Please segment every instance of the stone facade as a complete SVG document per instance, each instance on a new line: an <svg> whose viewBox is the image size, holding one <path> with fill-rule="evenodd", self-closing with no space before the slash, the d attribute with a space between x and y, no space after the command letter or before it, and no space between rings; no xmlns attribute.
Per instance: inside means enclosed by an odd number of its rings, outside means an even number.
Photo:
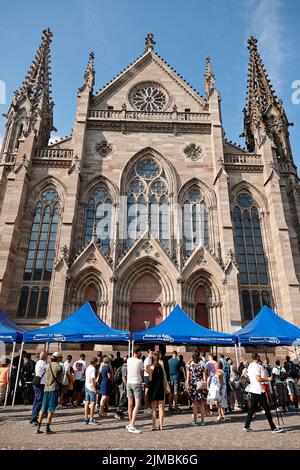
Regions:
<svg viewBox="0 0 300 470"><path fill-rule="evenodd" d="M246 150L225 140L222 123L220 95L215 86L215 78L208 58L204 77L205 97L201 96L174 71L153 49L153 36L148 35L144 53L124 71L98 92L94 92L94 55L90 55L82 86L78 90L76 114L71 136L49 146L48 142L53 126L49 65L51 32L45 29L39 51L21 89L16 94L7 114L7 128L0 159L0 307L18 322L29 328L56 323L88 300L103 320L114 327L125 329L140 327L149 320L151 326L166 317L177 303L194 319L214 329L230 332L235 330L252 316L245 312L248 290L252 311L258 295L262 304L263 292L269 293L271 307L286 319L300 325L299 183L288 140L288 123L280 100L276 100L262 66L254 38L250 38L249 84L245 121ZM167 187L167 216L169 236L167 246L149 229L149 219L142 235L129 246L126 241L126 226L128 183L139 162L149 158L157 163ZM52 240L56 250L50 277L24 279L24 270L29 258L28 253L32 231L38 201L48 188L55 189L59 201L57 235ZM267 282L242 283L233 206L241 194L249 194L257 210L267 275ZM200 242L187 252L184 240L183 206L189 190L197 188L205 204L208 233L207 242ZM90 237L86 237L88 203L97 188L107 189L111 203L109 222L109 242L104 251L95 222ZM22 287L27 297L25 310L20 308ZM150 94L145 102L140 98L146 87ZM40 307L42 291L46 293L46 306ZM254 238L260 230L253 225Z"/></svg>

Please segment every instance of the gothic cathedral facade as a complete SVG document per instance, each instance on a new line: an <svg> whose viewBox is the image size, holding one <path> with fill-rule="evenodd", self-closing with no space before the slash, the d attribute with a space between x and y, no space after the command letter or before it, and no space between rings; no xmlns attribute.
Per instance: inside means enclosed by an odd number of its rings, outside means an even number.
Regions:
<svg viewBox="0 0 300 470"><path fill-rule="evenodd" d="M226 140L221 117L221 102L210 61L207 57L204 79L205 93L203 97L155 52L153 34L147 34L145 51L126 69L99 91L95 92L94 55L90 54L82 86L78 89L76 115L71 135L49 145L50 134L53 130L53 103L51 97L50 48L53 33L45 29L37 54L21 87L16 93L6 115L6 128L0 159L0 307L18 323L28 328L44 326L60 321L88 300L103 321L116 328L140 330L161 322L177 303L196 321L210 329L232 332L253 318L263 305L267 304L280 315L300 326L300 187L289 141L288 122L282 103L275 95L258 52L256 39L252 37L248 40L249 62L247 102L244 111L244 134L247 150Z"/></svg>

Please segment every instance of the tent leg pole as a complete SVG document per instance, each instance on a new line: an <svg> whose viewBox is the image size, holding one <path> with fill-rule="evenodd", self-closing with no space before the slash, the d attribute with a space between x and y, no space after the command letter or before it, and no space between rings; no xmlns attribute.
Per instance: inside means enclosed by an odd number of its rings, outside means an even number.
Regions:
<svg viewBox="0 0 300 470"><path fill-rule="evenodd" d="M240 341L238 346L239 348L239 353L240 359L242 357L241 346L241 344Z"/></svg>
<svg viewBox="0 0 300 470"><path fill-rule="evenodd" d="M239 365L239 358L237 345L235 343L235 349L236 363L237 368Z"/></svg>
<svg viewBox="0 0 300 470"><path fill-rule="evenodd" d="M130 356L131 346L131 342L129 339L128 344L128 359Z"/></svg>
<svg viewBox="0 0 300 470"><path fill-rule="evenodd" d="M131 356L133 356L134 344L134 340L132 340L132 347L131 352Z"/></svg>
<svg viewBox="0 0 300 470"><path fill-rule="evenodd" d="M5 396L4 407L6 407L7 403L9 390L11 385L11 375L13 360L15 352L16 344L16 342L13 342L13 349L11 355L11 361L9 371L9 381L7 387Z"/></svg>
<svg viewBox="0 0 300 470"><path fill-rule="evenodd" d="M22 342L21 345L19 361L18 366L17 372L15 385L14 392L13 396L12 407L14 406L15 402L16 393L18 384L20 371L21 361L24 346L24 342Z"/></svg>
<svg viewBox="0 0 300 470"><path fill-rule="evenodd" d="M47 355L49 354L50 342L46 343L46 349L45 347Z"/></svg>

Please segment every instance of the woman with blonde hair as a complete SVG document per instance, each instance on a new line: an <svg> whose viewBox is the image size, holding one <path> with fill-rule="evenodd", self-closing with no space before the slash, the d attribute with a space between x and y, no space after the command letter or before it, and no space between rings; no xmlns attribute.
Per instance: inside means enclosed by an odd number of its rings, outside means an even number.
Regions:
<svg viewBox="0 0 300 470"><path fill-rule="evenodd" d="M159 410L159 428L162 432L163 428L164 415L165 399L165 394L168 393L168 384L164 367L163 361L160 359L159 352L155 351L152 357L152 365L147 366L147 372L149 375L149 400L152 405L152 429L153 431L157 430L156 426L157 412L157 407Z"/></svg>

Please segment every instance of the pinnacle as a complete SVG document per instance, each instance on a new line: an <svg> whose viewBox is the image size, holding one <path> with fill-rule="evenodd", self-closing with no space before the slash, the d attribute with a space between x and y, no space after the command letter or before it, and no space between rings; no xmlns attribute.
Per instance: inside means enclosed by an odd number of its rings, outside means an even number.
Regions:
<svg viewBox="0 0 300 470"><path fill-rule="evenodd" d="M153 33L148 33L145 39L145 52L149 51L153 51L154 49L155 44L154 37Z"/></svg>
<svg viewBox="0 0 300 470"><path fill-rule="evenodd" d="M258 38L257 40L254 36L250 36L252 37L249 37L248 42L248 48L250 51L250 52L258 50L257 49Z"/></svg>

